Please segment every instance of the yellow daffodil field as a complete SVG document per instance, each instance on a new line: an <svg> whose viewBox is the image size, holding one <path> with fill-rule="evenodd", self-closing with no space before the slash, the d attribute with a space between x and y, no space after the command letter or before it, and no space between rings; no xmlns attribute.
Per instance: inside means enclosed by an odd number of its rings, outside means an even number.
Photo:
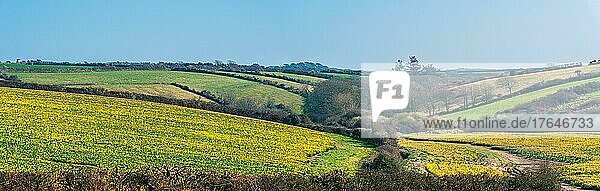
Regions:
<svg viewBox="0 0 600 191"><path fill-rule="evenodd" d="M540 133L534 134L520 133L462 133L460 134L434 134L412 135L413 138L447 141L454 141L489 146L495 149L504 150L525 158L546 160L561 163L556 168L563 180L571 184L588 188L600 188L600 156L600 134L594 133ZM459 152L461 151L453 148L446 145L446 151Z"/></svg>
<svg viewBox="0 0 600 191"><path fill-rule="evenodd" d="M427 142L414 141L405 139L399 139L398 144L401 148L406 149L412 154L409 158L410 164L418 169L423 169L435 175L440 176L464 174L475 175L481 174L496 175L500 175L503 173L498 169L509 162L497 154L478 149L473 147L447 143Z"/></svg>
<svg viewBox="0 0 600 191"><path fill-rule="evenodd" d="M33 90L6 88L0 87L0 169L5 171L18 170L36 170L45 171L59 168L84 167L120 168L125 169L163 165L186 166L202 170L219 171L225 170L251 174L297 173L301 174L326 172L334 170L355 171L359 168L361 161L373 152L373 147L346 137L309 130L300 127L195 109L156 103L115 98Z"/></svg>

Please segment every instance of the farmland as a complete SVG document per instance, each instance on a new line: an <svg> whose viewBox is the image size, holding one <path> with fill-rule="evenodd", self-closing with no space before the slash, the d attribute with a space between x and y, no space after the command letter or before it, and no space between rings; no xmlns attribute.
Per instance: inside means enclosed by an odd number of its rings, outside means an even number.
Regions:
<svg viewBox="0 0 600 191"><path fill-rule="evenodd" d="M487 145L497 149L506 150L517 155L527 158L548 160L566 163L565 165L558 167L561 176L565 181L573 184L590 188L600 188L600 155L598 142L600 142L600 134L543 133L535 134L499 133L471 133L473 134L412 135L412 137L434 140L457 141L481 145ZM449 151L455 148L446 146L445 150Z"/></svg>
<svg viewBox="0 0 600 191"><path fill-rule="evenodd" d="M478 80L460 85L456 85L452 82L471 81L474 74L469 73L468 75L452 74L445 76L440 76L439 81L447 82L443 85L434 88L441 88L445 89L444 94L450 93L454 99L451 99L448 104L449 111L450 110L458 109L465 106L465 97L469 97L468 101L470 105L482 103L508 95L522 90L533 85L554 80L563 80L584 75L597 74L600 70L600 65L593 65L589 66L561 69L517 75L507 76L504 74L497 77L487 76L488 79ZM434 77L421 79L419 77L415 77L415 81L423 81L428 87L427 83L431 83ZM508 88L506 84L510 84L510 89ZM470 97L477 94L476 98Z"/></svg>
<svg viewBox="0 0 600 191"><path fill-rule="evenodd" d="M554 70L550 71L541 72L519 75L494 78L479 81L458 86L452 88L450 89L456 90L472 88L479 87L489 87L492 89L489 89L493 95L504 95L508 94L508 89L497 86L500 81L514 80L516 83L512 91L515 92L534 84L537 83L554 79L566 79L577 75L575 71L581 71L581 74L596 72L600 71L600 65L593 65L591 66L587 66L571 68Z"/></svg>
<svg viewBox="0 0 600 191"><path fill-rule="evenodd" d="M348 78L357 78L360 76L358 75L347 74L337 73L329 73L323 72L322 74L328 75L333 77Z"/></svg>
<svg viewBox="0 0 600 191"><path fill-rule="evenodd" d="M88 85L97 85L111 88L118 87L113 90L126 89L130 89L135 90L135 87L126 87L130 85L153 84L160 83L164 84L173 83L177 83L185 85L198 91L207 90L223 97L231 97L235 99L239 99L250 98L257 99L264 103L269 100L273 100L276 103L281 103L289 107L295 112L300 113L303 100L301 96L291 93L279 88L245 80L222 76L210 74L168 71L111 71L107 72L89 72L67 73L16 73L20 79L26 82L31 82L44 84L67 85L79 85L83 84ZM146 93L143 91L137 93Z"/></svg>
<svg viewBox="0 0 600 191"><path fill-rule="evenodd" d="M423 142L414 141L403 139L398 139L398 145L402 148L409 150L412 154L409 158L409 165L417 167L419 169L424 169L438 176L462 174L472 174L470 175L480 174L499 175L503 173L499 170L503 167L508 164L508 161L497 154L477 149L472 147L447 143Z"/></svg>
<svg viewBox="0 0 600 191"><path fill-rule="evenodd" d="M0 69L4 68L9 69L63 69L82 68L90 68L92 67L84 66L80 66L60 65L41 65L21 64L12 64L0 63Z"/></svg>
<svg viewBox="0 0 600 191"><path fill-rule="evenodd" d="M110 84L106 85L72 85L68 87L88 87L108 89L108 90L124 92L133 92L150 95L156 96L160 96L169 98L186 99L206 101L210 102L211 100L205 98L190 92L186 91L174 86L166 84L128 84L130 85L124 84Z"/></svg>
<svg viewBox="0 0 600 191"><path fill-rule="evenodd" d="M600 81L600 78L593 78L584 80L566 83L523 94L481 106L445 115L441 117L447 118L454 119L458 117L474 119L478 118L482 116L494 114L501 112L521 104L527 103L539 98L547 96L558 91L588 83L592 82L596 82Z"/></svg>
<svg viewBox="0 0 600 191"><path fill-rule="evenodd" d="M258 79L270 81L280 83L278 84L283 84L287 86L299 89L302 89L304 86L304 84L299 83L272 77L268 77L259 75L255 75L251 74L234 72L223 72L221 73L226 73L243 76L248 77L253 77Z"/></svg>
<svg viewBox="0 0 600 191"><path fill-rule="evenodd" d="M3 123L0 124L0 170L49 170L59 168L69 168L75 166L134 169L149 165L167 165L190 166L200 170L232 171L251 174L260 173L320 173L337 169L351 172L357 169L361 160L372 153L370 146L346 137L318 132L292 126L200 110L147 102L95 96L21 89L0 88L0 118Z"/></svg>
<svg viewBox="0 0 600 191"><path fill-rule="evenodd" d="M291 78L302 80L306 80L314 83L318 83L323 81L327 79L316 77L311 76L296 74L280 72L265 72L263 73L280 76L285 76Z"/></svg>

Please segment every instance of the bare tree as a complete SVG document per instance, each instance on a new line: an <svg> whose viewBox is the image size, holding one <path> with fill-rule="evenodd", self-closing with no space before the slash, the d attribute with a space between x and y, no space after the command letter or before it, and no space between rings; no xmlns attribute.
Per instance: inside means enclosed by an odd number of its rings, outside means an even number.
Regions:
<svg viewBox="0 0 600 191"><path fill-rule="evenodd" d="M504 79L500 80L497 82L499 86L504 87L502 88L507 88L509 92L509 94L512 94L513 90L513 89L517 83L513 78L507 78L509 79Z"/></svg>
<svg viewBox="0 0 600 191"><path fill-rule="evenodd" d="M481 96L481 88L478 86L470 86L472 87L467 87L465 90L465 103L466 107L473 106L477 103L477 99ZM469 102L471 103L468 103Z"/></svg>
<svg viewBox="0 0 600 191"><path fill-rule="evenodd" d="M420 78L424 80L422 80L421 85L422 85L424 90L426 90L422 95L424 98L425 108L430 116L436 115L437 111L437 107L440 101L442 100L443 96L443 92L439 90L445 89L444 85L443 84L439 78L435 78L431 77L433 78Z"/></svg>
<svg viewBox="0 0 600 191"><path fill-rule="evenodd" d="M443 88L440 92L440 96L442 101L444 105L445 112L449 112L450 110L450 105L451 101L454 97L453 92L447 89L448 88Z"/></svg>

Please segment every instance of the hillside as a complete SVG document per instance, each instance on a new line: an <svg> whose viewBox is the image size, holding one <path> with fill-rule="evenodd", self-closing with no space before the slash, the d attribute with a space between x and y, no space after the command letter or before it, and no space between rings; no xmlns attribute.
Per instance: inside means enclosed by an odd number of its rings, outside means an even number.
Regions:
<svg viewBox="0 0 600 191"><path fill-rule="evenodd" d="M327 79L323 78L321 78L312 76L296 74L280 72L262 72L264 73L273 75L284 76L291 78L309 81L313 83L318 83L323 81Z"/></svg>
<svg viewBox="0 0 600 191"><path fill-rule="evenodd" d="M512 91L513 93L535 84L546 81L557 79L566 79L577 75L576 71L581 71L581 74L596 72L600 72L600 65L594 65L590 66L587 66L563 69L519 75L511 76L507 76L488 79L478 81L457 86L447 89L460 97L471 93L480 94L484 97L483 95L489 95L489 99L491 99L507 95ZM450 109L455 109L461 106L463 100L459 99L453 99ZM509 89L501 84L508 81L515 83L509 92ZM482 100L478 100L479 104Z"/></svg>
<svg viewBox="0 0 600 191"><path fill-rule="evenodd" d="M0 88L0 143L0 170L46 170L76 166L131 169L151 165L169 165L188 166L203 170L227 170L245 173L319 173L337 169L349 171L353 171L357 169L361 160L371 154L372 149L363 143L345 137L313 131L293 126L212 112L169 105L123 99L65 93L5 88Z"/></svg>
<svg viewBox="0 0 600 191"><path fill-rule="evenodd" d="M415 138L432 140L461 142L473 144L490 146L496 150L504 150L509 151L525 158L560 162L561 166L557 168L562 179L571 184L586 187L584 188L596 189L600 188L600 154L598 148L598 141L600 141L600 134L594 133L539 133L535 134L531 133L460 133L458 134L429 134L411 135L410 138ZM456 146L449 144L436 143L445 147L439 150L446 151L451 150L456 151ZM459 159L456 161L464 161L464 159ZM425 149L432 149L428 147ZM465 155L459 155L464 157Z"/></svg>
<svg viewBox="0 0 600 191"><path fill-rule="evenodd" d="M29 82L58 85L98 86L118 91L126 89L140 93L153 94L147 89L137 92L140 89L135 87L141 85L148 85L176 83L188 86L198 91L207 90L220 96L235 99L254 99L265 104L268 100L272 100L277 104L281 103L285 105L295 112L300 114L303 98L300 96L279 88L241 79L217 75L209 74L185 72L165 71L109 71L107 72L87 72L65 73L16 73L20 79L25 82ZM170 94L175 96L180 94L180 90L175 90Z"/></svg>
<svg viewBox="0 0 600 191"><path fill-rule="evenodd" d="M497 101L492 103L480 106L457 112L451 113L446 115L442 115L442 117L447 118L454 119L458 117L471 119L475 119L487 115L495 114L509 109L519 105L527 103L535 100L552 94L560 90L562 90L592 82L599 82L600 78L594 78L590 79L571 82L562 84L519 95L509 98L502 100Z"/></svg>
<svg viewBox="0 0 600 191"><path fill-rule="evenodd" d="M300 83L282 79L271 77L264 76L251 74L247 73L235 72L219 72L222 73L231 74L236 75L254 78L258 78L257 79L270 81L285 85L291 87L301 89L303 88L305 84Z"/></svg>

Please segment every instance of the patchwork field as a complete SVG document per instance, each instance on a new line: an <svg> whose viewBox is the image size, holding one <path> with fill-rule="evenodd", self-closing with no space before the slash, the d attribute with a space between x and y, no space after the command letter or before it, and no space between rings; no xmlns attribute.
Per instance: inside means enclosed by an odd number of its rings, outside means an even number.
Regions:
<svg viewBox="0 0 600 191"><path fill-rule="evenodd" d="M14 64L0 63L0 70L1 68L14 69L61 69L80 68L92 68L88 66L79 66L59 65L39 65L19 64Z"/></svg>
<svg viewBox="0 0 600 191"><path fill-rule="evenodd" d="M294 74L290 73L278 72L264 72L264 73L281 76L285 76L291 78L297 79L310 81L314 83L318 83L323 81L327 79L316 77L304 75Z"/></svg>
<svg viewBox="0 0 600 191"><path fill-rule="evenodd" d="M370 146L346 137L318 132L298 127L276 123L200 110L156 103L86 95L5 88L0 88L0 159L0 170L47 170L77 166L132 169L150 165L168 165L189 166L203 170L228 170L245 173L319 173L338 169L352 172L358 168L361 160L371 154L373 150Z"/></svg>
<svg viewBox="0 0 600 191"><path fill-rule="evenodd" d="M203 97L190 92L186 91L174 86L165 84L133 84L129 85L125 84L110 84L108 85L74 85L68 87L91 87L109 89L109 90L125 92L133 92L145 94L149 95L166 97L170 98L185 99L199 100L203 101L212 102L212 101Z"/></svg>
<svg viewBox="0 0 600 191"><path fill-rule="evenodd" d="M468 134L434 134L412 135L411 137L423 139L451 141L457 141L481 145L486 145L498 149L505 150L520 156L533 159L540 159L565 163L565 165L558 167L561 177L567 182L575 185L598 189L600 188L600 144L600 134L584 133L586 134L568 133L550 133L528 134L506 133L472 133ZM454 147L445 147L445 152L455 151Z"/></svg>
<svg viewBox="0 0 600 191"><path fill-rule="evenodd" d="M456 86L452 86L447 89L459 98L452 99L449 105L449 110L457 109L465 105L461 97L467 95L473 92L480 95L478 100L475 102L479 103L483 101L482 97L489 97L489 99L497 98L503 96L508 95L510 92L508 88L502 84L503 82L508 83L513 83L512 92L514 93L532 85L546 81L558 79L566 79L577 76L578 70L580 74L595 73L600 72L600 65L593 65L591 66L587 66L563 69L541 72L511 76L498 77L477 81ZM471 78L470 74L464 74L463 76L459 76L458 79L462 79Z"/></svg>
<svg viewBox="0 0 600 191"><path fill-rule="evenodd" d="M456 90L465 89L475 87L487 87L487 90L492 92L493 95L504 95L508 94L508 90L505 88L499 87L498 84L501 81L510 80L514 80L516 83L513 89L513 92L518 91L533 84L554 79L566 79L577 75L576 71L581 71L582 74L600 71L600 65L593 65L587 66L563 69L541 72L532 73L528 74L511 76L488 79L462 85L451 88L451 89Z"/></svg>
<svg viewBox="0 0 600 191"><path fill-rule="evenodd" d="M254 75L245 73L231 72L225 72L221 71L222 73L226 73L238 75L248 77L254 77L258 79L270 81L279 83L284 85L287 86L299 89L302 89L305 85L300 83L286 80L272 77L268 77L259 75Z"/></svg>
<svg viewBox="0 0 600 191"><path fill-rule="evenodd" d="M221 96L228 97L232 97L236 99L253 98L265 103L268 100L272 100L277 104L281 103L289 107L296 113L300 113L303 100L304 99L300 96L279 88L245 80L230 77L208 74L186 72L164 71L110 71L108 72L89 72L67 73L16 73L20 79L26 82L32 82L44 84L67 85L71 84L78 85L96 85L105 86L109 88L117 86L114 90L123 89L130 89L135 90L135 86L140 85L162 83L166 84L171 83L177 83L182 84L199 91L203 90L207 90ZM145 93L145 90L138 93ZM128 85L136 85L131 87Z"/></svg>
<svg viewBox="0 0 600 191"><path fill-rule="evenodd" d="M584 80L566 83L523 94L506 99L497 101L492 103L477 107L461 111L448 114L441 116L444 118L455 119L458 117L472 119L476 119L483 116L488 115L495 114L506 110L514 107L518 105L527 103L554 93L558 91L592 82L599 82L600 78L593 78Z"/></svg>
<svg viewBox="0 0 600 191"><path fill-rule="evenodd" d="M357 75L348 74L334 73L327 73L323 72L322 74L328 75L333 77L348 78L357 78L361 76Z"/></svg>

